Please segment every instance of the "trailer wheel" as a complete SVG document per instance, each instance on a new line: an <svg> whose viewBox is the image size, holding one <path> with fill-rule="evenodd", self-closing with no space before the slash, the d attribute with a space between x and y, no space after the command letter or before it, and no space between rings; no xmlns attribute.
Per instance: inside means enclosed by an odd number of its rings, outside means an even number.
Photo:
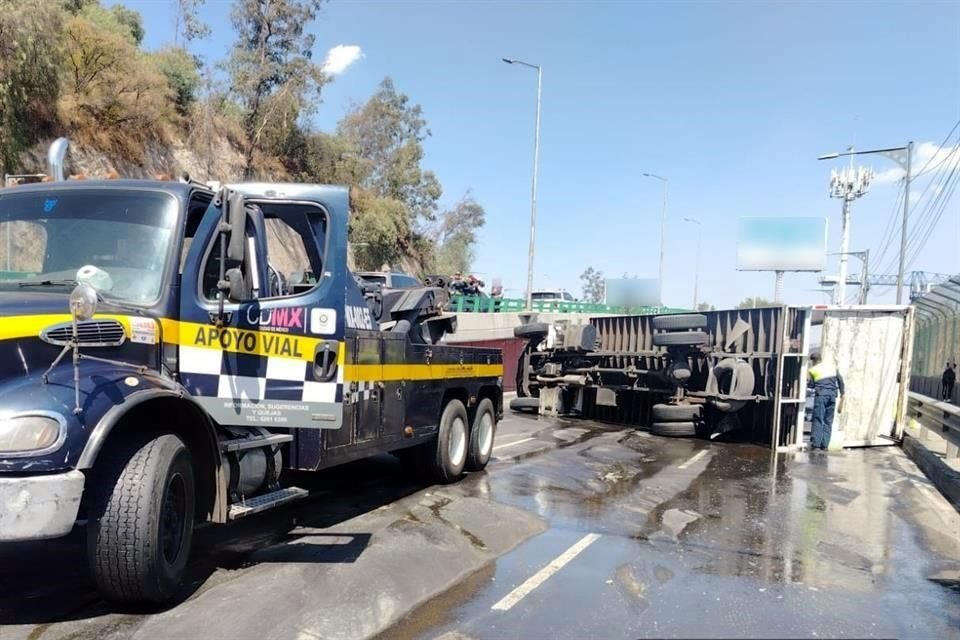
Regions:
<svg viewBox="0 0 960 640"><path fill-rule="evenodd" d="M546 337L549 331L549 326L545 323L536 322L515 327L514 332L515 337L521 338L525 338L529 340L541 340Z"/></svg>
<svg viewBox="0 0 960 640"><path fill-rule="evenodd" d="M670 333L659 333L653 335L653 346L699 346L707 343L707 334L700 331L679 331Z"/></svg>
<svg viewBox="0 0 960 640"><path fill-rule="evenodd" d="M676 405L664 404L657 404L652 407L652 418L654 423L679 422L691 422L699 419L701 415L701 407L697 405L681 404Z"/></svg>
<svg viewBox="0 0 960 640"><path fill-rule="evenodd" d="M650 433L655 435L669 437L696 437L696 424L691 421L686 422L654 422L650 429Z"/></svg>
<svg viewBox="0 0 960 640"><path fill-rule="evenodd" d="M519 397L511 400L510 403L510 410L517 412L524 412L539 411L539 397Z"/></svg>
<svg viewBox="0 0 960 640"><path fill-rule="evenodd" d="M431 474L436 481L444 484L453 482L459 479L463 473L465 467L469 445L469 421L466 409L461 401L456 399L450 399L442 411L438 433L433 450L427 452L428 467Z"/></svg>
<svg viewBox="0 0 960 640"><path fill-rule="evenodd" d="M681 330L702 329L707 326L707 319L705 315L699 314L672 314L668 315L657 316L652 319L652 328L656 330Z"/></svg>
<svg viewBox="0 0 960 640"><path fill-rule="evenodd" d="M479 404L476 410L470 432L469 446L466 465L467 471L480 471L485 468L491 457L497 424L493 403L488 398L484 398Z"/></svg>
<svg viewBox="0 0 960 640"><path fill-rule="evenodd" d="M100 456L106 465L93 475L87 532L88 561L94 582L103 596L116 602L160 604L170 601L180 590L190 552L195 508L195 482L190 452L178 436L166 433L147 440L133 440L123 443L108 456Z"/></svg>

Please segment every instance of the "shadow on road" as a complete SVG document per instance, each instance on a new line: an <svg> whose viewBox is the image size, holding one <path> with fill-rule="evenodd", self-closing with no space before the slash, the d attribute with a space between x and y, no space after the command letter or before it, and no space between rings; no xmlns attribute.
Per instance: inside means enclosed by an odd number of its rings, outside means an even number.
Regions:
<svg viewBox="0 0 960 640"><path fill-rule="evenodd" d="M197 529L185 588L171 607L203 591L213 583L228 580L230 576L216 577L218 570L236 570L264 563L351 563L357 560L369 544L371 532L330 533L326 529L389 504L425 488L427 484L403 474L395 458L385 454L318 473L305 474L294 481L311 491L310 497L301 502L225 525L205 526ZM0 624L43 624L93 618L110 614L150 614L159 610L117 606L100 599L88 574L84 554L85 534L79 526L70 536L58 540L0 545Z"/></svg>

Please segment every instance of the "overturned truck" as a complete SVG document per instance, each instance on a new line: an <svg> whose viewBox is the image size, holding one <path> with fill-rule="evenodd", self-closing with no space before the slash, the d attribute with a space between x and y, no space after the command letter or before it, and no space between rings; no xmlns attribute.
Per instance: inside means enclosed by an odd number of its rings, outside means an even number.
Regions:
<svg viewBox="0 0 960 640"><path fill-rule="evenodd" d="M773 422L802 427L803 336L807 310L782 307L651 316L596 317L586 324L536 322L536 316L526 315L514 335L527 341L518 365L517 396L510 404L515 411L536 411L545 416L572 415L612 422L649 427L652 433L665 436L712 437L736 432L745 438L770 442L779 439ZM795 401L783 404L783 397L793 397Z"/></svg>
<svg viewBox="0 0 960 640"><path fill-rule="evenodd" d="M835 417L832 445L849 447L893 444L900 439L904 423L911 356L913 311L908 305L819 306L807 307L788 306L662 315L642 315L592 318L586 325L567 322L541 323L532 315L524 316L514 335L525 340L517 372L517 398L511 402L512 410L581 417L649 429L653 434L668 436L730 437L786 450L804 447L808 357L815 347L843 373L848 391L843 412Z"/></svg>

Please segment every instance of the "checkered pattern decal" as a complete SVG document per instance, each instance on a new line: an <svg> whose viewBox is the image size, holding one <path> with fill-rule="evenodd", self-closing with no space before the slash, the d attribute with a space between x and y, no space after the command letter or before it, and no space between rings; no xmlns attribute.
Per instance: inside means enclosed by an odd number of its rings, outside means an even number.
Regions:
<svg viewBox="0 0 960 640"><path fill-rule="evenodd" d="M376 381L359 381L351 384L350 387L351 391L349 395L349 404L355 404L370 400L372 394L376 389Z"/></svg>
<svg viewBox="0 0 960 640"><path fill-rule="evenodd" d="M230 353L217 349L186 346L180 346L180 366L182 373L189 374L190 384L189 392L194 395L239 400L279 400L312 403L343 403L344 392L343 367L338 367L336 382L317 382L313 379L312 364L304 360L252 354Z"/></svg>

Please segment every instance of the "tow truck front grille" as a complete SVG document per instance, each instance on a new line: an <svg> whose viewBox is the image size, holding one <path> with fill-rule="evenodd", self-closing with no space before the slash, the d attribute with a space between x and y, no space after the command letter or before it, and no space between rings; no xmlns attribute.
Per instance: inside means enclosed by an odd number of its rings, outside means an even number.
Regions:
<svg viewBox="0 0 960 640"><path fill-rule="evenodd" d="M115 320L91 320L78 323L77 328L78 343L83 346L94 347L105 347L122 345L125 339L125 331L123 325ZM41 334L41 339L50 344L63 346L69 343L73 335L72 323L64 323L45 329Z"/></svg>

